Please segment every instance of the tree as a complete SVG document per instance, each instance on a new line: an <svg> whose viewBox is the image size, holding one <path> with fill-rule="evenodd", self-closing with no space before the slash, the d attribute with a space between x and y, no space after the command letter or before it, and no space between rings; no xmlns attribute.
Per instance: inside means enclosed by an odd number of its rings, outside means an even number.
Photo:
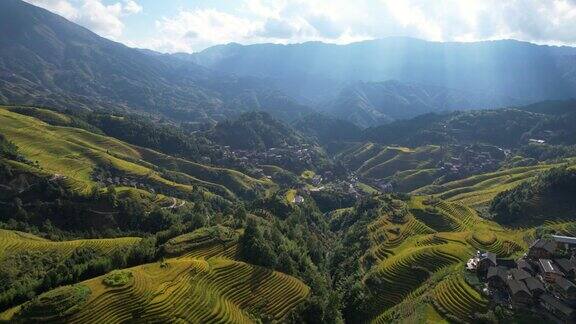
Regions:
<svg viewBox="0 0 576 324"><path fill-rule="evenodd" d="M240 241L241 247L241 254L248 262L267 267L274 268L277 263L277 257L268 242L264 238L262 231L259 227L256 219L252 217L248 217L244 234Z"/></svg>

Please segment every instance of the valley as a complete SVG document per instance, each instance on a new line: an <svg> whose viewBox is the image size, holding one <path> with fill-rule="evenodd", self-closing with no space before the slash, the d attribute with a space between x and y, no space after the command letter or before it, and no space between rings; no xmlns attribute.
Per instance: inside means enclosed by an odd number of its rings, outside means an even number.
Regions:
<svg viewBox="0 0 576 324"><path fill-rule="evenodd" d="M102 37L86 24L85 8L76 7L77 15L58 15L48 2L4 0L0 3L0 323L551 323L573 323L576 315L576 90L574 79L576 48L511 40L431 41L405 37L385 37L334 44L321 41L265 43L264 27L288 28L279 21L233 26L258 35L258 42L223 44L224 37L187 32L185 43L214 38L219 44L190 53L162 52L123 45L122 38ZM124 1L102 7L122 21L142 10L136 1ZM329 23L304 17L300 33ZM225 25L211 8L204 20ZM166 17L155 28L166 28Z"/></svg>
<svg viewBox="0 0 576 324"><path fill-rule="evenodd" d="M54 125L53 118L69 124L75 117L43 108L2 107L0 111L4 140L14 146L3 154L3 227L3 262L19 280L41 280L41 272L18 277L29 264L24 255L42 252L54 255L40 268L59 276L58 263L75 261L82 270L73 276L49 282L44 279L30 286L40 296L17 307L14 303L24 297L4 294L4 320L41 320L76 322L90 321L91 316L109 316L110 322L126 319L159 320L177 317L189 320L250 322L259 317L279 320L304 319L317 296L331 296L313 307L325 307L326 312L338 302L342 310L323 316L341 316L352 323L367 317L373 322L436 320L466 322L516 316L514 312L495 313L479 283L465 269L466 261L478 251L492 252L500 258L513 260L525 252L530 242L544 232L575 235L571 203L563 205L563 217L518 222L511 226L494 214L497 198L524 184L553 181L542 175L564 168L568 173L576 170L576 159L566 156L540 161L521 156L525 145L548 145L527 143L503 148L488 144L448 144L441 142L415 147L397 146L374 142L347 142L336 152L326 143L327 150L285 125L284 132L301 142L238 148L234 142L211 142L209 151L221 151L223 159L203 164L118 140L97 129ZM77 306L51 305L63 294L75 294L77 290L90 292ZM123 288L106 287L102 279L119 271L130 278ZM245 272L261 291L227 282ZM318 152L300 166L290 161L310 147ZM208 313L185 313L206 298L209 293L211 303L202 302L200 309L215 309ZM43 196L37 193L42 186L61 188ZM136 296L130 305L121 303L123 292ZM65 307L55 315L41 309ZM528 204L546 203L546 198L539 198ZM273 288L288 284L293 290ZM10 210L25 218L14 219ZM165 278L152 284L148 278ZM278 299L278 308L268 303ZM97 256L85 260L85 254ZM94 260L105 263L96 267ZM17 231L33 231L36 235Z"/></svg>

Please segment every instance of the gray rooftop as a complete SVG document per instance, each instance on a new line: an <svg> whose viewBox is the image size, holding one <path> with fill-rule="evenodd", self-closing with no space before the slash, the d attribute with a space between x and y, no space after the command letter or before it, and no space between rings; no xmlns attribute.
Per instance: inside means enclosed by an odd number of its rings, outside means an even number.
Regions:
<svg viewBox="0 0 576 324"><path fill-rule="evenodd" d="M558 299L553 296L549 294L543 294L540 298L549 305L560 311L566 315L571 315L574 311L574 309L573 309Z"/></svg>
<svg viewBox="0 0 576 324"><path fill-rule="evenodd" d="M525 282L527 286L530 291L539 290L537 289L544 291L545 289L545 288L541 281L533 277L529 277L525 279Z"/></svg>
<svg viewBox="0 0 576 324"><path fill-rule="evenodd" d="M576 289L576 285L570 281L562 277L561 277L556 280L556 283L562 290L567 291L571 289Z"/></svg>
<svg viewBox="0 0 576 324"><path fill-rule="evenodd" d="M542 268L544 272L551 273L561 273L559 270L550 259L539 259L539 263Z"/></svg>
<svg viewBox="0 0 576 324"><path fill-rule="evenodd" d="M576 237L563 236L559 235L551 235L552 239L557 242L559 243L563 243L576 245Z"/></svg>

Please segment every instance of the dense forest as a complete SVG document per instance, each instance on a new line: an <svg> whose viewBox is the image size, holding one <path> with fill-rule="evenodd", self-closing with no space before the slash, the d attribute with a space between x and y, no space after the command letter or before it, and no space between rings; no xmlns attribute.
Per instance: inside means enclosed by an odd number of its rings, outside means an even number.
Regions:
<svg viewBox="0 0 576 324"><path fill-rule="evenodd" d="M504 224L519 225L542 225L546 220L563 219L571 219L576 211L576 202L573 200L576 195L576 170L564 168L554 168L544 173L532 181L528 181L521 184L513 189L498 194L491 203L490 210L494 215L494 219L499 222Z"/></svg>

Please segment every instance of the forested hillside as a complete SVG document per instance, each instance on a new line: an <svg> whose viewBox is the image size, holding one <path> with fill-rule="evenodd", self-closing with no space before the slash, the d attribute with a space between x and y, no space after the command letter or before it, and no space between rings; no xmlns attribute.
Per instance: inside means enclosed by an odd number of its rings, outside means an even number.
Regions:
<svg viewBox="0 0 576 324"><path fill-rule="evenodd" d="M518 186L510 190L498 194L491 203L490 210L494 215L494 219L500 223L514 225L540 225L547 221L553 221L565 219L572 219L576 211L576 203L574 200L576 193L576 170L564 167L552 169L540 175L531 181L525 182Z"/></svg>

